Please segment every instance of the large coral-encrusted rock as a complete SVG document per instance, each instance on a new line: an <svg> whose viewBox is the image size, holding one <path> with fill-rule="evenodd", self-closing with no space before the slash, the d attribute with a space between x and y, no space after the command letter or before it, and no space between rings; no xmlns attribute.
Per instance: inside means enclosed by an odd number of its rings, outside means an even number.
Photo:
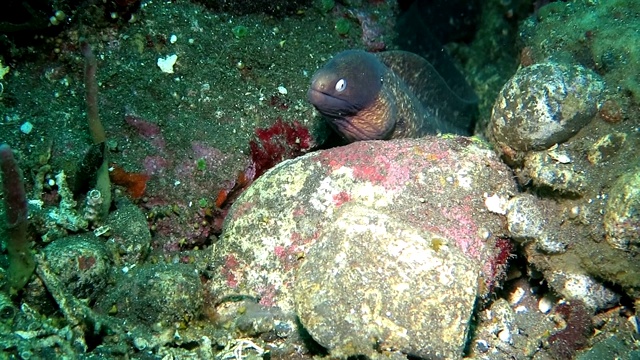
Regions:
<svg viewBox="0 0 640 360"><path fill-rule="evenodd" d="M456 264L465 263L465 274L476 273L475 296L487 296L503 271L510 247L504 236L504 210L501 205L516 191L510 170L481 141L462 137L426 137L419 139L359 142L342 147L312 153L280 164L259 178L236 202L229 212L220 241L212 247L212 278L207 285L217 299L233 298L238 295L255 297L263 306L275 306L292 315L296 315L293 291L299 276L305 276L304 281L311 281L299 267L306 262L316 262L328 233L343 225L340 221L348 218L352 207L358 207L360 216L368 217L361 226L367 228L367 221L374 226L380 216L388 217L389 229L405 228L407 232L393 232L400 242L412 232L423 237L442 239L442 243L457 252ZM391 263L400 261L397 256L385 255L381 248L379 257ZM418 242L412 245L417 253L429 245ZM355 293L356 281L344 291ZM416 268L414 276L419 277L422 271ZM469 315L472 310L470 304L464 315ZM441 306L444 312L454 310ZM360 241L358 246L366 246L366 242ZM349 239L332 239L332 241L345 241Z"/></svg>
<svg viewBox="0 0 640 360"><path fill-rule="evenodd" d="M359 205L345 204L338 209L335 226L327 228L308 253L297 274L294 293L297 311L301 322L317 342L332 351L332 355L343 357L362 354L375 359L379 352L396 352L426 358L457 358L462 354L468 332L477 294L479 272L476 264L468 259L451 240L418 229L402 220Z"/></svg>
<svg viewBox="0 0 640 360"><path fill-rule="evenodd" d="M567 141L592 119L596 113L598 101L604 87L604 82L597 74L579 65L570 66L551 62L547 62L522 68L506 83L496 99L492 113L491 124L494 140L503 150L507 147L518 151L541 150L548 148L555 144Z"/></svg>

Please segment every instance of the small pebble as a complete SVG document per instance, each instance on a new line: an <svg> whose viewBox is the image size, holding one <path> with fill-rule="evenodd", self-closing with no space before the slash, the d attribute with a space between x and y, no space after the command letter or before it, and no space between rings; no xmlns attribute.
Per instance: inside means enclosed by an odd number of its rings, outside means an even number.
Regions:
<svg viewBox="0 0 640 360"><path fill-rule="evenodd" d="M505 343L510 344L512 339L510 332L508 329L503 329L498 333L498 337L501 341Z"/></svg>
<svg viewBox="0 0 640 360"><path fill-rule="evenodd" d="M490 347L487 341L483 340L480 340L476 341L476 350L481 353L483 353L487 352L490 348Z"/></svg>
<svg viewBox="0 0 640 360"><path fill-rule="evenodd" d="M20 131L25 134L30 134L33 129L33 125L29 122L27 121L20 126Z"/></svg>
<svg viewBox="0 0 640 360"><path fill-rule="evenodd" d="M553 300L548 296L544 296L539 300L538 304L538 308L541 312L545 314L549 312L553 306Z"/></svg>
<svg viewBox="0 0 640 360"><path fill-rule="evenodd" d="M526 293L526 291L520 287L518 287L510 294L509 298L509 302L511 305L515 305L519 303L524 297Z"/></svg>

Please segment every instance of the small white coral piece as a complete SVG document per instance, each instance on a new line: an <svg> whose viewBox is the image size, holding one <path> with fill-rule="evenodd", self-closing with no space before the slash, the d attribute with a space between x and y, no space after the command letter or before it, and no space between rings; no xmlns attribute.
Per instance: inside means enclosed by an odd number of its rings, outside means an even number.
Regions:
<svg viewBox="0 0 640 360"><path fill-rule="evenodd" d="M158 58L157 63L158 67L160 68L162 72L167 73L174 73L173 68L177 60L177 56L175 53L164 58Z"/></svg>

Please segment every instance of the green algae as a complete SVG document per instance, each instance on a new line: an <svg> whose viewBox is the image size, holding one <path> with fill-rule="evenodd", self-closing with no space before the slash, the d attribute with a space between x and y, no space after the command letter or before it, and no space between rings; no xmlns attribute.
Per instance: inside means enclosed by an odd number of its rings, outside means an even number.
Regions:
<svg viewBox="0 0 640 360"><path fill-rule="evenodd" d="M540 9L537 19L530 19L524 23L522 34L525 34L524 43L533 49L536 60L551 59L576 62L594 68L601 73L607 82L621 87L633 96L636 101L640 101L640 79L638 72L640 65L640 49L637 45L640 41L640 2L630 0L583 0L579 1L552 3ZM560 22L564 26L557 26Z"/></svg>
<svg viewBox="0 0 640 360"><path fill-rule="evenodd" d="M337 33L341 36L346 36L349 32L351 29L351 25L350 21L344 18L340 18L335 21L335 29Z"/></svg>
<svg viewBox="0 0 640 360"><path fill-rule="evenodd" d="M242 39L246 37L249 33L249 31L247 27L242 25L239 25L232 28L232 32L235 38L238 39Z"/></svg>

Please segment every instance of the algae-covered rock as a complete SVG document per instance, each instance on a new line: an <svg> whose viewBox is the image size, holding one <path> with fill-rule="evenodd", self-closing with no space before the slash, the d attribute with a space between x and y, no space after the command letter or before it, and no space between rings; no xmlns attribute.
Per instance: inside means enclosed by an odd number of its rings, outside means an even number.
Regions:
<svg viewBox="0 0 640 360"><path fill-rule="evenodd" d="M374 359L383 352L397 352L424 358L460 358L466 341L478 289L479 265L456 247L453 240L416 229L410 224L367 207L345 204L339 210L333 227L327 229L310 249L298 271L295 287L295 298L297 313L302 323L316 341L330 350L332 354L344 358L354 355L365 355Z"/></svg>
<svg viewBox="0 0 640 360"><path fill-rule="evenodd" d="M640 168L636 168L620 177L614 184L609 195L604 218L604 224L606 232L606 241L613 247L620 250L629 251L636 254L640 252Z"/></svg>
<svg viewBox="0 0 640 360"><path fill-rule="evenodd" d="M116 265L129 267L141 263L149 253L152 241L148 223L145 215L139 207L127 201L121 201L118 205L118 209L109 214L107 219L107 223L110 229L109 234L110 239L106 244L113 255Z"/></svg>
<svg viewBox="0 0 640 360"><path fill-rule="evenodd" d="M524 157L524 170L533 183L537 188L555 192L562 195L574 196L582 195L587 187L587 179L584 174L584 170L566 154L562 154L563 158L555 156L557 153L546 151L531 151Z"/></svg>
<svg viewBox="0 0 640 360"><path fill-rule="evenodd" d="M44 253L52 271L58 275L61 282L71 294L81 299L86 299L91 302L101 295L112 277L112 268L113 264L104 243L98 239L91 232L55 240L44 249Z"/></svg>
<svg viewBox="0 0 640 360"><path fill-rule="evenodd" d="M582 66L578 65L570 66L551 62L547 62L522 68L506 83L495 101L491 121L492 137L502 147L507 147L518 151L541 150L548 148L557 143L562 143L575 134L593 118L596 113L599 96L604 88L604 83L598 75Z"/></svg>
<svg viewBox="0 0 640 360"><path fill-rule="evenodd" d="M637 45L640 41L640 24L637 20L640 15L640 2L633 0L601 0L591 1L554 2L540 9L536 17L531 17L520 26L521 41L532 51L534 58L544 62L550 59L564 59L591 67L604 77L607 83L621 92L630 94L636 102L640 99L640 79L637 75L640 67L640 49Z"/></svg>
<svg viewBox="0 0 640 360"><path fill-rule="evenodd" d="M508 169L483 142L470 138L429 136L424 138L392 141L365 141L309 154L280 164L263 175L244 192L231 208L220 240L211 248L209 269L211 278L207 285L212 295L222 303L238 297L254 299L261 305L280 309L287 317L300 317L310 333L337 356L361 354L375 355L369 339L363 339L351 348L336 337L356 340L364 330L400 353L431 354L442 352L455 357L460 357L469 318L473 312L474 299L490 295L502 280L511 249L504 225L504 211L499 206L516 192L512 176ZM361 302L372 310L370 321L386 319L384 324L374 324L364 318L353 330L337 320L348 312L350 305ZM310 302L322 298L331 304L337 315L315 309ZM446 337L446 344L425 345L436 335ZM439 324L426 321L427 313L446 322ZM379 300L363 296L364 289L380 295ZM349 256L340 256L335 252L349 247ZM333 275L343 279L335 283L326 282ZM314 318L326 323L322 328L316 326ZM312 289L319 292L315 299L309 298ZM402 340L400 334L406 330L408 338ZM348 265L355 261L359 267Z"/></svg>
<svg viewBox="0 0 640 360"><path fill-rule="evenodd" d="M177 323L187 323L196 318L202 310L203 298L202 284L194 266L185 264L156 264L136 267L118 279L116 287L112 288L108 295L97 303L97 307L101 312L127 319L134 324L140 323L150 325L168 326Z"/></svg>

